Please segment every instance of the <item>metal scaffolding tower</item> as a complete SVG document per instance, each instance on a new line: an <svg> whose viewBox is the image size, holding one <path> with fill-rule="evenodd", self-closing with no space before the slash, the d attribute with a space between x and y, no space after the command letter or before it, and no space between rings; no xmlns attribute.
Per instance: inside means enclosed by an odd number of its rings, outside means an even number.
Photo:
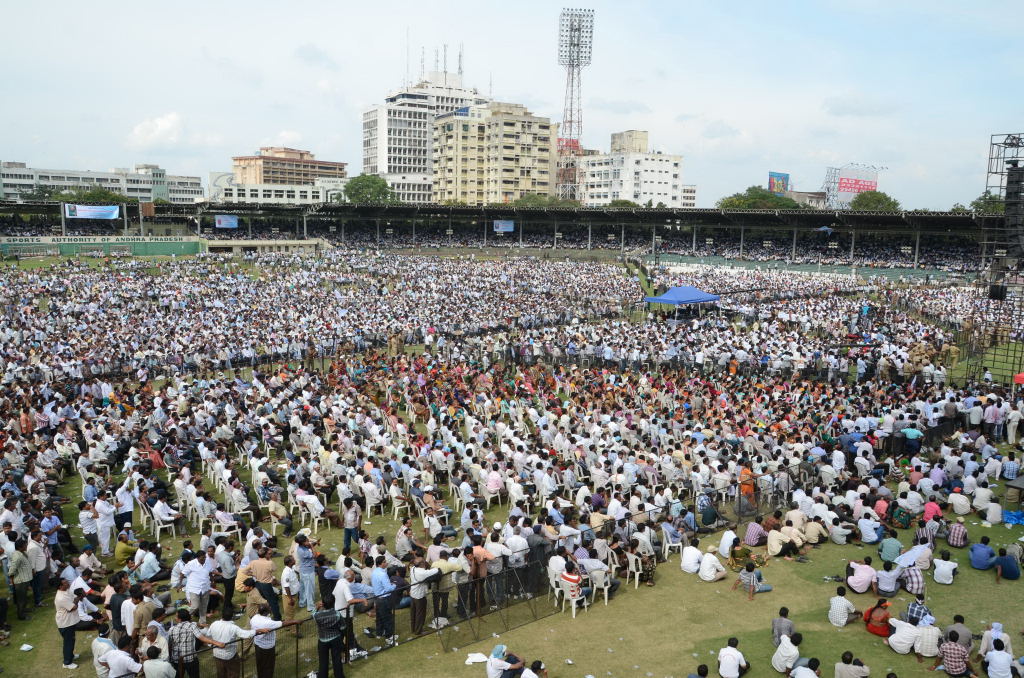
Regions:
<svg viewBox="0 0 1024 678"><path fill-rule="evenodd" d="M582 129L581 80L582 68L591 64L592 51L594 11L587 9L566 9L560 13L558 63L566 68L566 84L563 113L558 142L558 163L556 173L557 196L561 199L578 200L582 198L578 159L581 154L580 142Z"/></svg>

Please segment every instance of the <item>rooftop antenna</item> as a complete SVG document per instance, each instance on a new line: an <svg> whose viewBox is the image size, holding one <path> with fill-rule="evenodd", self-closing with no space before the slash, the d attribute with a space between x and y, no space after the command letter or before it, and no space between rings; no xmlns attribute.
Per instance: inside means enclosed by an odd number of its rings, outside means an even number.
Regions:
<svg viewBox="0 0 1024 678"><path fill-rule="evenodd" d="M438 51L437 47L435 47L434 52L435 52L434 57L434 70L435 72L440 70L439 67L439 58Z"/></svg>
<svg viewBox="0 0 1024 678"><path fill-rule="evenodd" d="M493 74L489 72L489 86L488 97L493 99Z"/></svg>
<svg viewBox="0 0 1024 678"><path fill-rule="evenodd" d="M410 56L409 33L409 29L407 25L406 34L406 64L405 81L405 85L407 88L410 84Z"/></svg>
<svg viewBox="0 0 1024 678"><path fill-rule="evenodd" d="M420 71L419 76L421 83L425 78L425 47L421 45Z"/></svg>
<svg viewBox="0 0 1024 678"><path fill-rule="evenodd" d="M461 78L463 75L463 43L460 43L459 49L458 62L458 73Z"/></svg>
<svg viewBox="0 0 1024 678"><path fill-rule="evenodd" d="M447 66L447 55L448 47L447 43L443 43L443 65L444 81L444 85L447 86L447 73L448 75Z"/></svg>

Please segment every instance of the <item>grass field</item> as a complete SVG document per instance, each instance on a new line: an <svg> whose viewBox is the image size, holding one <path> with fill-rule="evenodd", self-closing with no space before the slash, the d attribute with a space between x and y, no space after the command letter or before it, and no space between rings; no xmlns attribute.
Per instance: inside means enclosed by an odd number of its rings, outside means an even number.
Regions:
<svg viewBox="0 0 1024 678"><path fill-rule="evenodd" d="M765 579L776 588L749 601L742 594L730 590L732 578L711 585L680 571L678 554L658 567L656 588L622 589L606 608L601 600L588 612L579 612L575 621L566 611L506 632L493 614L482 622L500 636L445 652L440 637L424 637L352 665L348 674L364 676L413 675L423 678L484 675L482 666L464 666L467 652L487 652L499 641L524 658L545 660L552 676L625 676L681 678L703 661L714 669L716 652L732 634L740 639L740 648L753 666L750 677L777 675L771 668L770 622L780 606L788 606L799 631L804 634L803 655L819 657L829 668L847 648L873 668L873 676L892 669L902 677L927 674L914 658L898 656L858 625L836 630L827 620L827 603L837 585L822 578L843 573L845 559L874 555L874 548L828 545L810 552L810 563L774 561L764 569ZM928 579L928 603L942 625L950 623L953 614L964 614L971 630L980 633L987 622L1000 621L1013 636L1024 628L1024 608L1018 604L1022 582L995 583L993 573L970 570L965 550L954 553L962 572L954 586L939 586ZM9 676L53 668L64 675L93 676L88 647L94 634L80 633L76 650L82 654L77 671L65 672L60 668L59 638L54 626L52 592L27 624L15 621L10 647L0 648L0 664ZM989 533L995 545L1009 543L1024 534L1020 527L995 526L984 530L973 518L967 523L972 540ZM373 516L370 535L384 534L390 543L398 525L390 516ZM341 531L327 530L320 532L324 550L334 559L341 544ZM63 487L65 495L78 499L78 477ZM162 540L171 555L180 551L181 538ZM859 610L874 602L870 595L851 596ZM488 513L488 520L505 520L505 509L496 506ZM903 611L910 598L904 592L895 601L894 612ZM35 646L31 652L17 651L22 642ZM410 629L399 626L398 633L407 638ZM909 534L902 534L902 541L909 544ZM706 542L717 544L717 535Z"/></svg>

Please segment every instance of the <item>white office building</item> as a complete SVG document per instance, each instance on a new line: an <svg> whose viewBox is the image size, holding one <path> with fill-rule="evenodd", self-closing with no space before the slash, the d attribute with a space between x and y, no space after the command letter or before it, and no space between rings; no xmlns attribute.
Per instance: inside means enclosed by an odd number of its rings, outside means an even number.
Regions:
<svg viewBox="0 0 1024 678"><path fill-rule="evenodd" d="M344 196L344 188L349 178L316 178L313 184L274 184L240 183L235 181L236 175L231 172L211 172L209 180L209 203L241 203L291 205L307 205L337 201L339 196Z"/></svg>
<svg viewBox="0 0 1024 678"><path fill-rule="evenodd" d="M696 186L682 183L682 156L649 151L647 145L647 131L630 130L612 135L611 151L606 154L587 155L580 158L583 188L582 204L586 207L604 207L614 200L629 200L642 206L662 204L667 207L696 207Z"/></svg>
<svg viewBox="0 0 1024 678"><path fill-rule="evenodd" d="M204 193L200 177L167 175L165 169L153 164L136 164L133 169L116 168L108 172L30 168L23 162L0 162L0 198L7 200L19 200L20 193L33 191L38 188L47 188L60 191L103 188L145 202L164 200L177 204L188 204L203 200Z"/></svg>
<svg viewBox="0 0 1024 678"><path fill-rule="evenodd" d="M383 104L376 105L363 114L363 172L383 177L401 202L419 204L431 202L433 176L432 149L435 116L451 112L460 108L487 103L490 99L475 90L463 88L461 75L445 72L430 72L424 80L414 86L401 89L388 95Z"/></svg>

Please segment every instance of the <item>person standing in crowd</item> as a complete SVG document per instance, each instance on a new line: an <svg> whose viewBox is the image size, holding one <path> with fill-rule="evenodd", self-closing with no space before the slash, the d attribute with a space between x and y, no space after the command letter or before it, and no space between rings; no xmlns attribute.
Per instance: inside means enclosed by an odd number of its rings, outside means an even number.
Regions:
<svg viewBox="0 0 1024 678"><path fill-rule="evenodd" d="M210 639L217 642L213 651L213 656L216 662L218 678L239 678L241 669L240 655L241 649L241 640L250 638L272 631L268 629L244 629L236 625L232 620L233 614L231 610L221 609L221 619L212 623L207 632Z"/></svg>
<svg viewBox="0 0 1024 678"><path fill-rule="evenodd" d="M271 616L270 604L264 603L259 606L256 614L251 617L249 621L250 629L265 629L265 633L253 638L257 678L273 678L275 672L276 658L276 631L281 628L300 624L301 620L293 620L286 622L274 620Z"/></svg>
<svg viewBox="0 0 1024 678"><path fill-rule="evenodd" d="M71 670L77 669L77 664L73 663L79 657L75 653L76 627L80 620L78 612L79 602L85 596L73 594L70 589L71 583L63 578L59 580L58 588L54 600L56 611L56 620L57 628L62 639L63 668Z"/></svg>
<svg viewBox="0 0 1024 678"><path fill-rule="evenodd" d="M196 641L215 647L224 648L225 644L209 637L192 619L192 615L188 609L181 608L176 611L177 623L172 626L168 632L168 646L172 663L181 668L182 674L181 678L199 678L199 661Z"/></svg>
<svg viewBox="0 0 1024 678"><path fill-rule="evenodd" d="M346 619L340 610L335 609L336 603L333 593L327 593L319 603L313 617L317 627L319 668L317 674L317 678L328 678L330 666L333 662L335 678L344 678L343 654Z"/></svg>

